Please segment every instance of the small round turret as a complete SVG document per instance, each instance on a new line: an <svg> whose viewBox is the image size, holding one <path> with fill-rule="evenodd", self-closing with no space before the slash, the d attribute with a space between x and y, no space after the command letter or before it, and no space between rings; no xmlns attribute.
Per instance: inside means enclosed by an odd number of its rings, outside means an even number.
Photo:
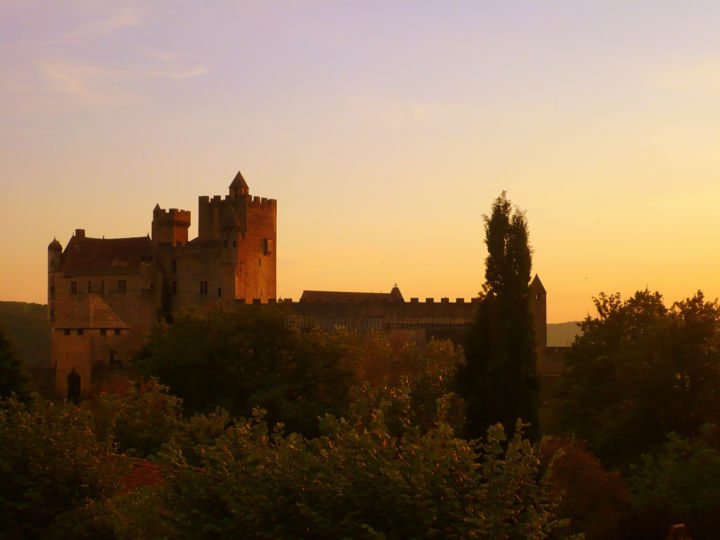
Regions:
<svg viewBox="0 0 720 540"><path fill-rule="evenodd" d="M58 240L54 238L52 242L48 246L48 271L51 272L55 271L59 265L62 254L62 246Z"/></svg>

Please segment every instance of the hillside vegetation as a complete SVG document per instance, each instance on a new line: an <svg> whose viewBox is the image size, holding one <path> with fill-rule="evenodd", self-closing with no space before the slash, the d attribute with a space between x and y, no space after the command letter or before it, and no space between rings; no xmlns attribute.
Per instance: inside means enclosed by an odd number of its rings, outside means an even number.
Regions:
<svg viewBox="0 0 720 540"><path fill-rule="evenodd" d="M10 339L14 350L24 365L30 367L42 367L49 366L50 352L50 341L49 324L47 320L47 306L33 303L0 301L0 325Z"/></svg>

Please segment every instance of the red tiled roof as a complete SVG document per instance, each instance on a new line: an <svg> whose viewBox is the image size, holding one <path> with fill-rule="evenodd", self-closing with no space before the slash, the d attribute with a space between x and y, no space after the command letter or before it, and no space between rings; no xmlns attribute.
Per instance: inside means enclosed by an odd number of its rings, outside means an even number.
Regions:
<svg viewBox="0 0 720 540"><path fill-rule="evenodd" d="M71 239L62 255L59 268L66 276L79 275L126 274L137 273L140 268L140 262L152 261L154 250L152 241L147 237L108 239L89 238L75 235Z"/></svg>

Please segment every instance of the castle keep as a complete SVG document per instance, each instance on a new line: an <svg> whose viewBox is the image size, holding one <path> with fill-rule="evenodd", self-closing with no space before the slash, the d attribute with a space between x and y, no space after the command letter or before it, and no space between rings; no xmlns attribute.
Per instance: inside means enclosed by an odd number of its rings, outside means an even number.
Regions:
<svg viewBox="0 0 720 540"><path fill-rule="evenodd" d="M140 348L153 328L162 321L172 322L174 314L181 312L200 313L233 305L237 302L264 303L276 297L276 200L251 196L243 176L238 172L225 196L199 196L198 237L189 241L190 211L174 209L165 210L156 205L152 217L152 236L114 239L86 237L84 229L77 229L65 248L55 239L48 245L48 308L51 331L51 362L56 374L56 386L60 395L66 395L68 380L80 379L80 391L85 394L90 388L94 370L123 364Z"/></svg>
<svg viewBox="0 0 720 540"><path fill-rule="evenodd" d="M239 171L225 196L199 196L197 239L187 240L192 216L188 210L153 208L151 236L113 239L86 237L84 229L77 229L65 248L55 239L48 245L48 311L51 329L51 360L57 392L63 396L87 394L100 373L128 362L158 324L171 322L177 313L201 313L219 309L228 309L238 304L276 304L276 228L277 205L275 200L251 196L246 182ZM391 342L397 346L412 341L422 344L430 337L460 340L466 327L473 319L476 300L427 298L421 303L418 298L404 299L396 285L389 293L305 291L298 302L282 301L293 311L296 324L318 326L331 331L339 325L352 330L379 330L387 333ZM541 372L551 355L546 355L546 291L536 275L530 286L530 308L533 317L538 364ZM265 309L259 305L246 309Z"/></svg>

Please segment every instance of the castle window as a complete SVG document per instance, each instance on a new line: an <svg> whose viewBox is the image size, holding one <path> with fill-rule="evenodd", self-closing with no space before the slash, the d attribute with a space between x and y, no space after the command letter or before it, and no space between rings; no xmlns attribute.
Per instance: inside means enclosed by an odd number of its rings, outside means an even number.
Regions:
<svg viewBox="0 0 720 540"><path fill-rule="evenodd" d="M84 334L84 330L82 329L77 329L77 335L82 335Z"/></svg>
<svg viewBox="0 0 720 540"><path fill-rule="evenodd" d="M112 350L110 351L109 352L109 362L112 364L118 363L120 362L117 356L117 352L113 350Z"/></svg>
<svg viewBox="0 0 720 540"><path fill-rule="evenodd" d="M122 294L126 293L127 287L126 280L118 280L118 293Z"/></svg>
<svg viewBox="0 0 720 540"><path fill-rule="evenodd" d="M93 282L89 281L87 283L87 292L90 293L92 292L92 283Z"/></svg>
<svg viewBox="0 0 720 540"><path fill-rule="evenodd" d="M50 321L53 322L55 321L55 313L54 309L51 309L50 312Z"/></svg>
<svg viewBox="0 0 720 540"><path fill-rule="evenodd" d="M203 295L207 295L208 291L208 282L206 281L200 281L200 294Z"/></svg>
<svg viewBox="0 0 720 540"><path fill-rule="evenodd" d="M121 330L119 329L115 329L114 331L114 335L121 335Z"/></svg>
<svg viewBox="0 0 720 540"><path fill-rule="evenodd" d="M174 258L171 262L171 269L173 273L177 272L177 262Z"/></svg>
<svg viewBox="0 0 720 540"><path fill-rule="evenodd" d="M217 296L220 297L222 296L222 288L218 288Z"/></svg>
<svg viewBox="0 0 720 540"><path fill-rule="evenodd" d="M263 240L263 251L264 255L268 255L272 253L273 251L273 241L270 239L268 239L267 238Z"/></svg>
<svg viewBox="0 0 720 540"><path fill-rule="evenodd" d="M70 329L65 329L64 331L64 335L69 336L71 332Z"/></svg>
<svg viewBox="0 0 720 540"><path fill-rule="evenodd" d="M177 283L176 281L172 281L171 284L171 291L173 295L177 293Z"/></svg>
<svg viewBox="0 0 720 540"><path fill-rule="evenodd" d="M107 335L107 330L103 328L104 329L100 329L100 335L105 336Z"/></svg>
<svg viewBox="0 0 720 540"><path fill-rule="evenodd" d="M54 285L51 284L49 288L49 293L50 299L55 299L55 289Z"/></svg>
<svg viewBox="0 0 720 540"><path fill-rule="evenodd" d="M235 247L236 247L237 243L235 240L232 242L232 246Z"/></svg>
<svg viewBox="0 0 720 540"><path fill-rule="evenodd" d="M72 295L76 295L77 293L77 282L75 281L71 281L70 284L70 294Z"/></svg>

